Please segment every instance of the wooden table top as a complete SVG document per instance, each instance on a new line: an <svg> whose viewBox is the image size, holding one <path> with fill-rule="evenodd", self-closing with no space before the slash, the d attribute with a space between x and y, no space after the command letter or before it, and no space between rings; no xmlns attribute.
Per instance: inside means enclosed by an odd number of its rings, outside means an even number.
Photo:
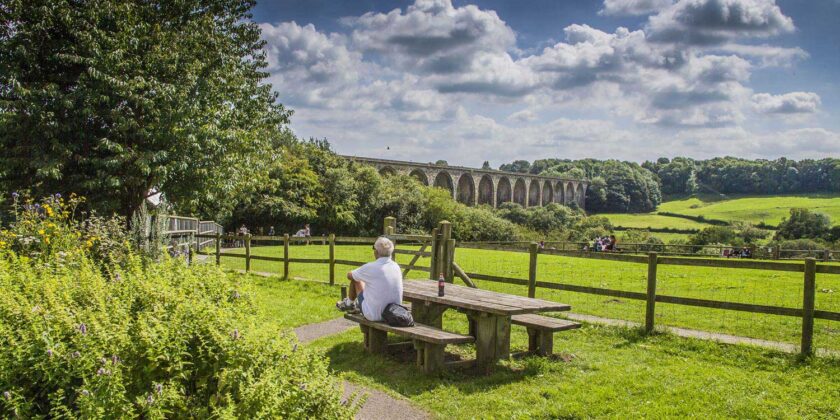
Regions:
<svg viewBox="0 0 840 420"><path fill-rule="evenodd" d="M529 313L557 311L567 311L571 309L570 305L549 301L466 287L449 283L445 284L445 296L439 298L438 293L437 281L431 280L412 280L403 282L403 298L410 301L427 301L453 307L461 308L500 315L511 315Z"/></svg>

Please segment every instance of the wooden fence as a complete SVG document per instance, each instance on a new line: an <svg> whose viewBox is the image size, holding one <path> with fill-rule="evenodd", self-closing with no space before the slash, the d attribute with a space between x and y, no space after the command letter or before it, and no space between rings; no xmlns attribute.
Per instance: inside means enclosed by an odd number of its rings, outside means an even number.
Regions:
<svg viewBox="0 0 840 420"><path fill-rule="evenodd" d="M660 255L675 256L701 256L705 258L719 257L726 258L725 251L735 249L741 250L740 247L724 245L659 244L639 243L626 243L618 242L619 250L609 252L625 254L646 254L650 252L656 252ZM814 258L825 262L832 261L840 261L840 251L825 249L800 250L796 249L785 249L777 246L767 247L749 246L751 259L784 260L803 260L807 258ZM495 245L500 250L526 248L533 241L481 241L479 242L460 242L459 246L464 247ZM565 251L579 251L585 248L592 249L592 242L542 241L544 248Z"/></svg>
<svg viewBox="0 0 840 420"><path fill-rule="evenodd" d="M449 283L457 277L471 287L476 287L475 280L526 286L528 295L534 298L537 288L541 288L645 301L645 331L652 332L655 327L656 302L696 307L796 317L802 318L801 337L801 353L806 356L813 353L814 319L840 321L840 312L817 310L815 306L816 274L840 274L840 265L820 264L813 258L795 262L765 261L744 259L696 258L650 252L642 256L632 253L584 251L580 249L566 249L558 242L545 242L542 247L537 242L457 242L451 238L453 228L449 222L442 222L428 235L410 235L396 234L396 219L389 217L384 222L383 234L396 242L421 244L419 251L399 249L395 253L413 256L411 262L403 266L404 275L411 271L428 272L433 279L442 274ZM785 307L674 296L657 293L657 268L664 265L706 267L726 269L751 269L803 273L803 301L800 307ZM215 262L220 265L222 257L245 259L245 272L251 272L251 261L269 261L283 263L282 275L284 279L289 279L289 264L329 264L329 285L335 285L335 265L360 266L365 262L335 258L336 244L373 244L377 237L344 237L331 234L322 238L301 238L288 235L279 236L225 235L217 232L213 234L195 233L196 241L203 239L215 242ZM593 287L541 279L537 270L539 255L553 255L577 258L597 259L643 265L647 268L646 292L639 292ZM499 276L467 271L460 267L455 259L456 247L524 253L529 254L528 279ZM289 245L296 243L310 243L315 241L329 246L323 258L290 258ZM275 256L252 255L252 241L282 243L282 253ZM245 253L222 252L223 241L242 241ZM430 258L429 266L416 265L421 258Z"/></svg>
<svg viewBox="0 0 840 420"><path fill-rule="evenodd" d="M643 255L635 255L607 252L596 252L542 248L535 242L528 244L528 250L507 247L496 244L483 244L471 243L458 245L469 248L529 253L529 273L527 279L505 277L469 272L462 272L465 281L480 280L526 286L530 297L534 297L537 288L543 288L645 301L645 330L649 332L654 330L654 319L657 302L698 307L797 317L802 318L801 342L801 354L810 355L813 351L813 333L814 319L840 321L840 312L815 310L816 273L833 274L840 274L840 265L819 264L811 257L800 263L731 259L688 258L675 256L662 256L654 252ZM797 308L721 301L665 295L657 293L657 268L662 265L672 265L719 268L726 269L750 269L795 272L803 273L803 299L802 306ZM647 284L645 293L584 286L559 282L538 281L537 260L540 254L580 258L598 259L630 263L643 264L647 266Z"/></svg>
<svg viewBox="0 0 840 420"><path fill-rule="evenodd" d="M335 265L356 266L365 265L366 262L340 259L335 258L335 248L337 244L374 244L378 237L344 237L331 234L322 238L300 237L294 237L287 234L280 236L229 235L215 234L196 234L197 238L215 241L215 263L220 266L222 257L241 258L245 260L245 272L251 272L251 261L283 262L282 279L289 279L289 267L291 263L308 264L329 264L329 269L328 281L330 285L335 285ZM411 271L435 272L431 268L418 265L420 258L428 258L432 260L431 267L435 266L437 259L433 252L428 252L424 250L431 245L433 250L437 247L434 235L414 235L396 234L394 218L390 217L385 219L384 235L396 243L401 241L415 243L422 245L419 251L397 249L394 254L405 254L414 256L411 262L404 266L403 277ZM328 245L327 255L323 258L290 258L289 253L290 245L294 243L308 244L314 241ZM282 254L275 257L258 255L252 255L252 241L257 241L282 243ZM222 243L226 241L242 241L245 253L222 252Z"/></svg>

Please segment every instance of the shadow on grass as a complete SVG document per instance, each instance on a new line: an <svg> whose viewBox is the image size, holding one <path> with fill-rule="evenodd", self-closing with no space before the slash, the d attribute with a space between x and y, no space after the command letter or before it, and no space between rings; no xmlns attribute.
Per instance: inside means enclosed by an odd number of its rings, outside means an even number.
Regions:
<svg viewBox="0 0 840 420"><path fill-rule="evenodd" d="M390 349L387 355L374 355L366 353L360 341L338 343L326 350L325 355L330 359L330 369L340 373L350 373L364 377L408 397L424 393L439 387L454 387L464 394L487 392L501 386L520 381L543 372L548 364L561 358L526 357L514 366L511 362L505 361L496 364L492 373L488 375L479 374L475 368L452 369L433 374L426 374L415 365L416 352L404 348L397 351ZM446 361L462 359L460 346L449 346L455 352L447 352Z"/></svg>

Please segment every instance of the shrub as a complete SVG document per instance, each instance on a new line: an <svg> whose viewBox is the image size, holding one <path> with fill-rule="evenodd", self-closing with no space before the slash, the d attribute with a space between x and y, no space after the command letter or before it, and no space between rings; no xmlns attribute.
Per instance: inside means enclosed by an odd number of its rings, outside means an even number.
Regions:
<svg viewBox="0 0 840 420"><path fill-rule="evenodd" d="M808 238L813 239L828 239L831 226L830 218L824 214L816 212L812 212L807 209L801 208L792 208L790 211L790 217L783 219L779 225L776 237L777 240Z"/></svg>
<svg viewBox="0 0 840 420"><path fill-rule="evenodd" d="M341 405L337 381L329 375L325 359L296 345L296 338L257 330L254 311L247 288L212 265L186 266L182 261L165 258L160 262L144 261L125 244L117 255L122 255L121 265L101 269L111 258L94 259L94 246L85 232L47 211L31 205L11 229L3 232L4 244L0 250L0 401L2 417L175 418L265 418L350 418L357 407ZM55 224L51 231L40 234L41 226ZM97 243L109 242L112 238L98 238Z"/></svg>
<svg viewBox="0 0 840 420"><path fill-rule="evenodd" d="M623 236L623 242L626 244L640 244L632 248L647 252L664 252L665 250L664 242L660 239L652 235L649 231L641 230L627 230ZM618 247L621 247L620 242Z"/></svg>

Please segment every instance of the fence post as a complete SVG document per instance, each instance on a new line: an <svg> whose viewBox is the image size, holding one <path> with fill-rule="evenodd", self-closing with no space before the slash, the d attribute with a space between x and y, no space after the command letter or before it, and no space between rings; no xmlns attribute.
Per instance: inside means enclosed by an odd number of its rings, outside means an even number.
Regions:
<svg viewBox="0 0 840 420"><path fill-rule="evenodd" d="M198 230L196 230L196 234L194 236L196 248L196 253L199 253L200 251L200 246L201 238L197 237L200 233L200 229Z"/></svg>
<svg viewBox="0 0 840 420"><path fill-rule="evenodd" d="M815 301L816 260L812 258L805 259L803 298L802 338L801 345L801 355L808 356L814 352L812 351L814 319Z"/></svg>
<svg viewBox="0 0 840 420"><path fill-rule="evenodd" d="M284 266L284 270L283 279L288 281L289 275L289 233L285 233L283 238L284 250L283 249L284 254L283 258Z"/></svg>
<svg viewBox="0 0 840 420"><path fill-rule="evenodd" d="M454 283L454 257L456 241L453 239L449 239L447 245L447 256L445 269L445 273L446 281L450 283Z"/></svg>
<svg viewBox="0 0 840 420"><path fill-rule="evenodd" d="M329 237L329 284L334 286L335 282L335 234L330 234Z"/></svg>
<svg viewBox="0 0 840 420"><path fill-rule="evenodd" d="M386 235L392 235L396 233L396 218L392 216L387 216L389 217L385 217L384 222L383 234Z"/></svg>
<svg viewBox="0 0 840 420"><path fill-rule="evenodd" d="M450 278L446 278L447 273L450 271L447 266L452 261L449 261L449 242L451 238L451 223L447 221L441 221L439 224L439 231L441 235L441 239L438 245L439 249L439 254L437 260L438 265L436 268L438 272L433 274L435 279L439 274L443 273L447 281L451 280Z"/></svg>
<svg viewBox="0 0 840 420"><path fill-rule="evenodd" d="M430 279L435 280L437 275L437 258L439 242L437 237L438 233L438 228L433 228L431 232L432 240L431 252L430 261Z"/></svg>
<svg viewBox="0 0 840 420"><path fill-rule="evenodd" d="M245 236L245 242L246 264L246 273L250 272L251 258L251 235L250 233Z"/></svg>
<svg viewBox="0 0 840 420"><path fill-rule="evenodd" d="M650 252L648 262L648 272L647 293L645 322L645 331L649 333L653 332L655 324L654 323L656 291L657 271L658 256L656 252Z"/></svg>
<svg viewBox="0 0 840 420"><path fill-rule="evenodd" d="M221 236L217 231L215 239L215 251L216 265L220 267L220 260L221 254L220 256L221 250L220 252L221 244Z"/></svg>
<svg viewBox="0 0 840 420"><path fill-rule="evenodd" d="M537 258L538 252L538 244L535 242L531 242L529 246L529 253L530 257L529 264L528 291L528 296L531 298L535 298L536 282Z"/></svg>
<svg viewBox="0 0 840 420"><path fill-rule="evenodd" d="M830 251L829 249L825 249L823 252L823 259L821 259L825 262L829 262L830 260Z"/></svg>
<svg viewBox="0 0 840 420"><path fill-rule="evenodd" d="M780 258L780 247L781 246L777 245L773 247L773 259L775 260L779 260Z"/></svg>

